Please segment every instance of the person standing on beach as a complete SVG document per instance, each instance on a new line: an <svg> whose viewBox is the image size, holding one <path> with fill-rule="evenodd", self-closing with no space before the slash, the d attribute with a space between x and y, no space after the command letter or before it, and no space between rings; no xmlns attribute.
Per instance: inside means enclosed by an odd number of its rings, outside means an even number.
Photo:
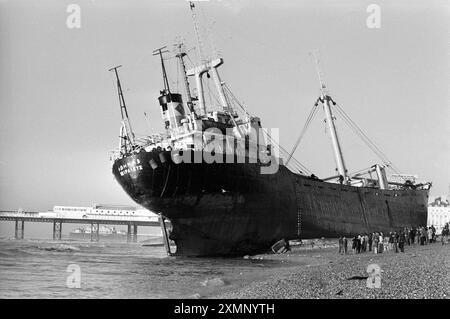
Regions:
<svg viewBox="0 0 450 319"><path fill-rule="evenodd" d="M373 234L374 233L372 233L370 234L369 234L368 238L369 252L372 251Z"/></svg>
<svg viewBox="0 0 450 319"><path fill-rule="evenodd" d="M394 248L394 236L395 236L393 232L390 232L389 235L389 250L393 250Z"/></svg>
<svg viewBox="0 0 450 319"><path fill-rule="evenodd" d="M361 236L359 235L357 237L356 248L356 252L358 255L361 251Z"/></svg>
<svg viewBox="0 0 450 319"><path fill-rule="evenodd" d="M378 248L379 240L379 236L377 232L375 232L373 238L373 248L374 254L378 254Z"/></svg>
<svg viewBox="0 0 450 319"><path fill-rule="evenodd" d="M404 253L404 247L406 239L405 233L402 231L401 230L398 240L398 245L400 249L401 252Z"/></svg>
<svg viewBox="0 0 450 319"><path fill-rule="evenodd" d="M415 240L418 246L420 243L420 229L418 226L415 230L415 236L416 240Z"/></svg>
<svg viewBox="0 0 450 319"><path fill-rule="evenodd" d="M347 238L345 237L343 237L343 244L344 252L345 256L347 254L348 242Z"/></svg>
<svg viewBox="0 0 450 319"><path fill-rule="evenodd" d="M383 253L384 242L383 241L384 237L382 232L380 232L379 239L378 249L378 253Z"/></svg>
<svg viewBox="0 0 450 319"><path fill-rule="evenodd" d="M427 232L426 227L421 227L421 245L425 245L427 242Z"/></svg>
<svg viewBox="0 0 450 319"><path fill-rule="evenodd" d="M415 229L413 228L409 231L409 235L408 233L410 240L411 244L414 244L415 233Z"/></svg>
<svg viewBox="0 0 450 319"><path fill-rule="evenodd" d="M367 250L367 246L369 237L366 233L363 237L364 237L363 248L363 252L366 252Z"/></svg>
<svg viewBox="0 0 450 319"><path fill-rule="evenodd" d="M427 234L427 244L428 244L432 243L433 235L433 231L431 227L428 227Z"/></svg>
<svg viewBox="0 0 450 319"><path fill-rule="evenodd" d="M427 232L425 228L426 227L421 227L420 234L421 232L420 239L420 243L421 245L425 245L427 240Z"/></svg>
<svg viewBox="0 0 450 319"><path fill-rule="evenodd" d="M356 254L357 243L358 239L356 235L355 235L352 240L352 246L353 254Z"/></svg>
<svg viewBox="0 0 450 319"><path fill-rule="evenodd" d="M364 235L360 235L359 238L359 253L362 253L363 251L364 239Z"/></svg>
<svg viewBox="0 0 450 319"><path fill-rule="evenodd" d="M397 252L398 254L398 249L399 235L396 231L393 235L393 246L396 254Z"/></svg>
<svg viewBox="0 0 450 319"><path fill-rule="evenodd" d="M446 223L441 233L441 239L442 245L443 245L448 242L448 237L450 233L449 223Z"/></svg>
<svg viewBox="0 0 450 319"><path fill-rule="evenodd" d="M389 242L390 238L390 234L389 236L385 236L383 242L383 251L387 252L391 250L390 244Z"/></svg>
<svg viewBox="0 0 450 319"><path fill-rule="evenodd" d="M343 239L342 235L339 239L338 244L339 242L339 254L342 254L343 250Z"/></svg>

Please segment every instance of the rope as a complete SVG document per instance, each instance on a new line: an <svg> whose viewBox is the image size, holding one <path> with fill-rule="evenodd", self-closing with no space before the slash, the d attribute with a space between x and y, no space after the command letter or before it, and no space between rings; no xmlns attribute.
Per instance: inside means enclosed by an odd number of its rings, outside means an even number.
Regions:
<svg viewBox="0 0 450 319"><path fill-rule="evenodd" d="M311 175L311 171L305 166L296 159L295 158L291 158L294 160L293 165L292 165L295 170L299 170L302 175L303 173L304 170L307 174ZM263 131L266 135L270 142L274 144L279 148L280 152L280 153L289 154L285 149L270 136L270 134L263 129ZM288 166L288 164L285 165Z"/></svg>
<svg viewBox="0 0 450 319"><path fill-rule="evenodd" d="M179 80L180 74L179 65L177 62L176 66L177 64L177 71L176 82L177 92L179 92Z"/></svg>
<svg viewBox="0 0 450 319"><path fill-rule="evenodd" d="M232 101L234 101L241 109L247 116L251 116L250 114L240 102L235 96L227 85L226 83L223 85L224 89L225 95L231 95L227 98L231 97Z"/></svg>
<svg viewBox="0 0 450 319"><path fill-rule="evenodd" d="M224 90L226 97L226 98L238 105L241 110L248 116L251 116L249 112L247 110L231 91L227 84L224 84ZM292 160L290 163L294 171L299 171L301 175L305 172L310 175L311 175L311 170L310 170L296 159L295 157L291 157L291 161ZM286 150L280 144L271 137L269 133L264 130L264 128L262 129L266 136L272 144L274 144L281 151L279 152L285 155L288 156L291 154ZM288 163L284 164L288 167Z"/></svg>
<svg viewBox="0 0 450 319"><path fill-rule="evenodd" d="M376 155L382 160L384 164L398 174L400 174L399 170L396 167L389 159L386 155L362 130L345 112L337 103L333 103L336 107L336 109L341 116L342 116L344 120L355 133L356 135L360 137L363 141L374 153Z"/></svg>
<svg viewBox="0 0 450 319"><path fill-rule="evenodd" d="M361 169L357 171L355 171L349 174L351 176L353 176L360 173L365 172L367 172L372 168L370 167L362 169Z"/></svg>
<svg viewBox="0 0 450 319"><path fill-rule="evenodd" d="M300 143L306 132L308 128L316 113L317 113L318 107L317 108L318 103L316 102L313 106L309 114L305 124L302 130L300 135L297 140L292 150L289 154L289 156L286 162L286 164L287 166Z"/></svg>
<svg viewBox="0 0 450 319"><path fill-rule="evenodd" d="M207 87L209 101L209 105L212 106L214 101L215 101L216 105L220 105L220 103L217 96L214 92L210 87L210 80L208 80L206 81L207 85L206 89Z"/></svg>

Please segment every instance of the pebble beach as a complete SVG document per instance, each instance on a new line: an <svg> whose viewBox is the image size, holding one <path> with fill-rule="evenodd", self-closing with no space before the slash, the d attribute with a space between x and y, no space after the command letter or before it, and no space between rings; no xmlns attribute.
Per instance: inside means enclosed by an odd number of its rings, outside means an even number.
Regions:
<svg viewBox="0 0 450 319"><path fill-rule="evenodd" d="M263 255L248 257L254 259L274 259L294 265L283 269L276 269L265 277L246 286L214 296L212 298L262 298L287 299L291 298L302 299L403 299L409 298L426 299L449 299L450 293L450 244L443 245L439 242L423 246L414 245L406 246L404 253L391 251L380 254L369 252L355 254L351 251L346 255L338 254L337 239L335 244L331 242L323 242L313 246L292 247L292 251L286 254ZM379 288L373 287L369 289L367 279L370 274L366 271L369 265L379 266L380 272L380 283Z"/></svg>

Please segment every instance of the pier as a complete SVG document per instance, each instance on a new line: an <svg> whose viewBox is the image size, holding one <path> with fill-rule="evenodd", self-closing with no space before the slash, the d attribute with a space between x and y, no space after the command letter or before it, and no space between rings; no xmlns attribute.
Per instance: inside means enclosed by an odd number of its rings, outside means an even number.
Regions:
<svg viewBox="0 0 450 319"><path fill-rule="evenodd" d="M137 242L137 238L138 226L154 226L163 228L164 223L161 224L159 216L151 217L119 216L107 215L95 217L85 215L82 217L64 216L64 214L58 214L54 216L48 216L50 213L45 213L26 211L0 211L0 221L13 221L15 224L15 239L24 239L25 233L25 222L53 223L53 240L61 240L62 236L63 223L82 224L86 224L91 225L91 241L99 241L99 225L127 225L127 242Z"/></svg>

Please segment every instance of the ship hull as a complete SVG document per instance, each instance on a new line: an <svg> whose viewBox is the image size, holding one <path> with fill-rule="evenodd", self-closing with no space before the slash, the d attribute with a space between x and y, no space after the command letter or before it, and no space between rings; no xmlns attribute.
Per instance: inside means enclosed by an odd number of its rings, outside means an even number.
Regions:
<svg viewBox="0 0 450 319"><path fill-rule="evenodd" d="M377 231L388 232L399 228L426 225L428 190L385 190L328 183L293 173L282 164L275 174L261 174L262 163L190 163L183 162L178 164L174 162L169 151L142 152L116 160L113 166L113 174L126 193L135 201L148 209L169 219L172 224L171 238L177 245L176 255L201 256L235 256L265 252L281 238L288 239L349 236ZM190 151L192 159L199 154Z"/></svg>

